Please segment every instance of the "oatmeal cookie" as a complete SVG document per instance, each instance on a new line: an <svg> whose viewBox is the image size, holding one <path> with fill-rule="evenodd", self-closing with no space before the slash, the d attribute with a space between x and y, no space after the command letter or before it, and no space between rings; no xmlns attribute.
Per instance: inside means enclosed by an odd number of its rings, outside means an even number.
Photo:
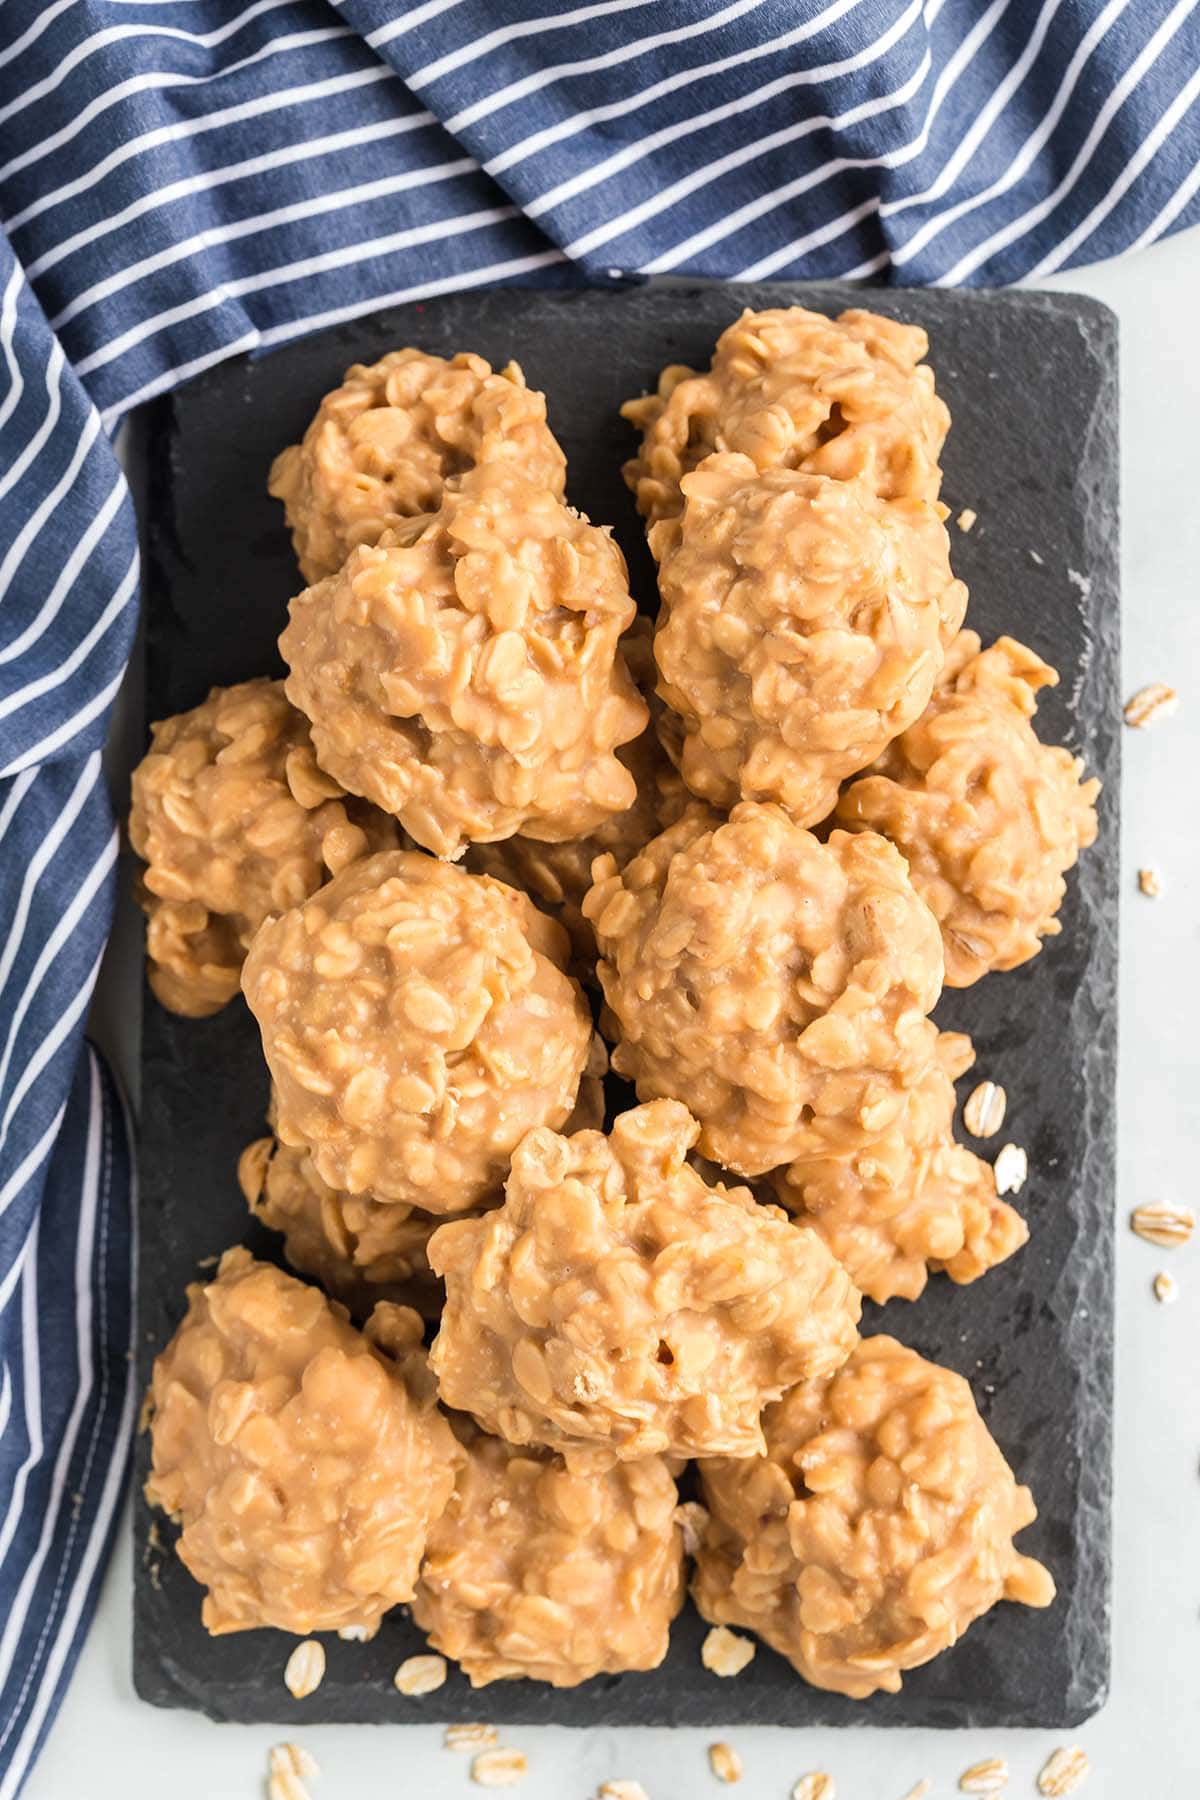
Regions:
<svg viewBox="0 0 1200 1800"><path fill-rule="evenodd" d="M962 623L967 589L951 573L946 531L933 504L916 498L881 502L862 481L842 481L782 468L759 472L745 454L715 454L682 479L683 517L654 527L652 544L672 535L673 549L659 552L661 609L654 647L662 697L683 722L681 773L694 793L722 808L742 798L781 803L800 824L814 824L833 810L841 781L862 769L925 710L943 659L943 648Z"/></svg>
<svg viewBox="0 0 1200 1800"><path fill-rule="evenodd" d="M460 1664L474 1687L521 1676L568 1688L602 1673L656 1668L667 1653L670 1626L683 1601L682 1542L674 1517L677 1489L666 1464L657 1456L602 1469L571 1467L550 1451L515 1447L473 1431L463 1422L466 1457L448 1508L429 1538L413 1608L414 1621L428 1634L431 1645Z"/></svg>
<svg viewBox="0 0 1200 1800"><path fill-rule="evenodd" d="M1054 1584L1044 1565L1016 1551L1012 1538L1037 1516L1032 1497L1016 1480L983 1422L965 1380L886 1336L862 1340L839 1373L795 1388L766 1414L767 1454L742 1460L714 1459L701 1467L703 1493L711 1515L697 1557L693 1596L705 1620L754 1630L811 1684L856 1698L899 1690L903 1671L922 1665L956 1642L971 1623L1002 1599L1042 1607L1054 1598Z"/></svg>
<svg viewBox="0 0 1200 1800"><path fill-rule="evenodd" d="M306 718L288 703L281 681L257 680L213 690L200 706L151 726L151 748L132 774L131 845L147 865L138 882L138 898L147 914L147 956L150 985L164 1007L190 1017L214 1014L236 994L247 946L264 917L301 902L356 857L397 844L396 822L346 792L316 765Z"/></svg>
<svg viewBox="0 0 1200 1800"><path fill-rule="evenodd" d="M637 792L632 806L610 817L585 837L551 844L519 834L493 843L471 845L466 856L466 866L519 888L564 925L571 937L575 967L582 979L594 977L596 946L593 931L583 916L582 902L591 885L591 868L596 857L610 852L622 868L650 839L681 816L691 797L663 743L663 708L653 693L657 676L652 647L653 632L649 620L639 617L621 639L621 652L650 710L651 720L639 736L616 752L634 780Z"/></svg>
<svg viewBox="0 0 1200 1800"><path fill-rule="evenodd" d="M1039 953L1043 939L1061 931L1057 915L1066 892L1065 874L1097 836L1095 802L1101 784L1083 778L1083 762L1064 748L1042 744L1031 724L1039 688L1057 683L1058 675L1031 650L1006 636L982 652L977 634L965 630L955 642L927 710L884 753L874 768L844 791L835 816L842 827L880 831L896 844L909 864L913 884L937 916L943 933L947 986L968 987L989 971L1013 969Z"/></svg>
<svg viewBox="0 0 1200 1800"><path fill-rule="evenodd" d="M446 481L480 464L506 460L520 466L531 479L561 498L564 490L566 458L546 423L545 396L526 387L521 368L512 362L497 372L480 356L464 352L448 359L407 348L390 353L373 365L353 365L340 386L324 397L300 444L288 446L274 459L268 490L284 504L301 573L310 584L336 572L354 547L376 543L384 532L405 518L438 510Z"/></svg>
<svg viewBox="0 0 1200 1800"><path fill-rule="evenodd" d="M606 531L593 526L510 461L485 465L447 484L439 511L397 524L376 546L356 548L339 572L295 597L279 647L289 668L288 697L309 717L318 760L346 787L398 817L414 840L439 856L458 857L469 842L505 838L517 831L552 842L579 838L634 804L634 779L614 752L642 732L648 718L617 643L635 615L622 553Z"/></svg>
<svg viewBox="0 0 1200 1800"><path fill-rule="evenodd" d="M181 1526L177 1552L193 1577L206 1589L202 1620L213 1635L266 1626L298 1634L356 1626L371 1630L390 1607L411 1600L428 1529L449 1501L461 1452L437 1407L420 1347L421 1321L407 1309L381 1306L365 1336L350 1325L344 1310L310 1287L236 1249L227 1252L212 1283L188 1287L188 1313L155 1365L150 1398L152 1467L145 1495Z"/></svg>
<svg viewBox="0 0 1200 1800"><path fill-rule="evenodd" d="M834 832L824 844L777 808L743 801L725 821L697 806L651 842L620 873L605 859L584 905L601 949L600 981L619 1039L612 1066L637 1085L639 1099L680 1099L701 1125L700 1153L743 1176L762 1175L801 1154L813 1118L837 1117L872 1137L901 1112L907 1091L927 1071L936 1037L925 1020L941 991L941 947L935 919L911 887L900 854L881 837Z"/></svg>
<svg viewBox="0 0 1200 1800"><path fill-rule="evenodd" d="M924 1289L930 1271L944 1271L958 1284L973 1282L1028 1241L1028 1227L1015 1209L998 1195L992 1167L953 1138L954 1079L974 1061L970 1041L959 1034L941 1033L935 1062L908 1094L900 1114L884 1131L864 1142L857 1128L846 1133L837 1120L814 1122L800 1156L771 1179L779 1202L824 1241L861 1291L878 1304L896 1297L916 1299Z"/></svg>
<svg viewBox="0 0 1200 1800"><path fill-rule="evenodd" d="M797 469L842 480L860 478L879 498L936 501L942 477L938 459L951 419L936 393L933 372L923 361L929 345L924 330L854 308L835 319L798 307L743 313L719 338L707 373L676 365L664 369L656 392L625 404L621 414L643 433L640 452L624 468L641 513L652 523L681 511L680 479L714 451L742 452L760 469Z"/></svg>
<svg viewBox="0 0 1200 1800"><path fill-rule="evenodd" d="M658 1453L681 1456L748 1455L762 1448L761 1409L797 1380L838 1367L854 1344L861 1301L846 1275L818 1239L742 1188L711 1186L684 1160L699 1132L683 1105L660 1100L619 1116L609 1134L532 1132L514 1154L503 1207L483 1218L444 1226L430 1243L430 1264L446 1279L447 1303L430 1357L443 1400L510 1441L564 1447L588 1444L627 1460Z"/></svg>
<svg viewBox="0 0 1200 1800"><path fill-rule="evenodd" d="M429 1318L440 1314L441 1288L428 1265L427 1244L442 1218L406 1204L378 1202L369 1195L338 1192L322 1180L308 1151L265 1136L247 1145L238 1162L238 1181L250 1210L261 1224L283 1236L286 1259L297 1272L315 1279L356 1316L365 1316L379 1299L409 1304Z"/></svg>
<svg viewBox="0 0 1200 1800"><path fill-rule="evenodd" d="M467 1211L498 1190L516 1144L535 1125L561 1126L574 1107L591 1048L592 1024L581 990L565 973L566 934L514 889L416 852L395 852L359 861L305 904L262 926L242 971L244 991L262 1032L264 1051L278 1095L278 1135L287 1145L308 1150L318 1173L330 1188L443 1213Z"/></svg>

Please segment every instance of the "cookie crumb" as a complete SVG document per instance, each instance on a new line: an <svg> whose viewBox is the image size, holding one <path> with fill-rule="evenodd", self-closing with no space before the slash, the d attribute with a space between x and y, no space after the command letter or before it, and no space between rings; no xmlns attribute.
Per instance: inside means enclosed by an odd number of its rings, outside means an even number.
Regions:
<svg viewBox="0 0 1200 1800"><path fill-rule="evenodd" d="M1019 1192L1024 1185L1028 1175L1028 1163L1027 1152L1021 1147L1010 1143L1003 1146L995 1161L994 1170L997 1194L1001 1196Z"/></svg>
<svg viewBox="0 0 1200 1800"><path fill-rule="evenodd" d="M709 1513L701 1503L696 1501L688 1501L677 1506L675 1510L675 1521L681 1531L685 1554L695 1558L709 1520Z"/></svg>
<svg viewBox="0 0 1200 1800"><path fill-rule="evenodd" d="M995 1135L1000 1129L1004 1121L1007 1101L1006 1090L1000 1085L991 1081L984 1081L979 1083L969 1096L963 1107L963 1121L967 1130L975 1137L985 1139Z"/></svg>
<svg viewBox="0 0 1200 1800"><path fill-rule="evenodd" d="M314 1639L308 1639L296 1646L285 1665L284 1682L290 1693L298 1700L307 1698L319 1688L324 1677L326 1666L326 1656L322 1644Z"/></svg>
<svg viewBox="0 0 1200 1800"><path fill-rule="evenodd" d="M431 1655L415 1655L404 1660L395 1671L393 1683L398 1692L408 1697L418 1697L434 1692L445 1683L449 1671L444 1656Z"/></svg>
<svg viewBox="0 0 1200 1800"><path fill-rule="evenodd" d="M959 514L956 522L961 532L969 533L977 521L977 514L975 510L970 508L964 508Z"/></svg>
<svg viewBox="0 0 1200 1800"><path fill-rule="evenodd" d="M701 1661L709 1671L722 1678L736 1676L754 1659L756 1647L753 1641L733 1632L724 1626L717 1626L708 1631L701 1648Z"/></svg>
<svg viewBox="0 0 1200 1800"><path fill-rule="evenodd" d="M1138 884L1140 892L1147 897L1159 897L1162 892L1162 886L1161 877L1158 870L1151 865L1138 869Z"/></svg>

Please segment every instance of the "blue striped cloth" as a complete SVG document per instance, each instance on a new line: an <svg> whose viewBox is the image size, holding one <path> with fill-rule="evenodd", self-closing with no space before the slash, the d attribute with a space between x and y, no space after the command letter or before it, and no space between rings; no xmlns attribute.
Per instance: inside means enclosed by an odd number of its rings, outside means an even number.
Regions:
<svg viewBox="0 0 1200 1800"><path fill-rule="evenodd" d="M553 0L0 0L0 800L0 1800L16 1795L53 1716L86 1626L113 1523L133 1407L130 1376L131 1159L121 1102L82 1030L111 915L117 840L98 756L133 638L138 581L135 522L110 435L128 409L219 361L405 299L481 284L615 279L657 273L998 285L1133 249L1200 218L1200 17L1196 0L608 0L563 8Z"/></svg>

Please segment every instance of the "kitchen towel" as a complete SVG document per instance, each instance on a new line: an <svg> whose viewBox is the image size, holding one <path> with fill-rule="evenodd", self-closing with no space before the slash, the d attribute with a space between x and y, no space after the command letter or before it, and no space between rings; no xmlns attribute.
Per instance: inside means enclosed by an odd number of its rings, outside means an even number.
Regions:
<svg viewBox="0 0 1200 1800"><path fill-rule="evenodd" d="M82 1641L111 1535L135 1405L129 1377L132 1159L121 1099L82 1031L112 911L117 843L100 756L133 639L139 582L135 520L111 436L129 409L219 361L401 300L477 284L621 281L654 274L999 285L1134 249L1200 218L1200 0L591 0L420 0L0 0L0 837L0 1800L16 1796L50 1724Z"/></svg>

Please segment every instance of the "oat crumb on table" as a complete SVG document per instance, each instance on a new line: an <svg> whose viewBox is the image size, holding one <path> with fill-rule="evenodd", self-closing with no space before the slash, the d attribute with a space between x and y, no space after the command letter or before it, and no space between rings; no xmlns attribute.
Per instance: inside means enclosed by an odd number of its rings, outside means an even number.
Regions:
<svg viewBox="0 0 1200 1800"><path fill-rule="evenodd" d="M1161 1271L1154 1277L1153 1290L1156 1299L1161 1303L1167 1304L1172 1303L1178 1298L1179 1290L1179 1285L1174 1276L1166 1271Z"/></svg>
<svg viewBox="0 0 1200 1800"><path fill-rule="evenodd" d="M709 1746L708 1755L713 1775L720 1781L727 1784L733 1784L740 1780L744 1772L742 1760L737 1751L727 1742L720 1741Z"/></svg>
<svg viewBox="0 0 1200 1800"><path fill-rule="evenodd" d="M1160 896L1162 892L1162 878L1157 868L1153 866L1147 866L1139 869L1138 874L1138 884L1140 892L1145 896L1155 898Z"/></svg>
<svg viewBox="0 0 1200 1800"><path fill-rule="evenodd" d="M970 508L965 508L958 514L956 522L960 530L964 533L969 533L977 522L977 514L975 510Z"/></svg>
<svg viewBox="0 0 1200 1800"><path fill-rule="evenodd" d="M445 1748L455 1751L469 1751L495 1747L499 1741L498 1730L493 1726L482 1723L449 1724L445 1729L443 1743Z"/></svg>
<svg viewBox="0 0 1200 1800"><path fill-rule="evenodd" d="M603 1782L597 1791L597 1800L650 1800L643 1785L635 1780L619 1778Z"/></svg>
<svg viewBox="0 0 1200 1800"><path fill-rule="evenodd" d="M1075 1746L1057 1748L1040 1771L1037 1782L1039 1793L1053 1800L1074 1793L1087 1779L1090 1770L1089 1759L1081 1747Z"/></svg>
<svg viewBox="0 0 1200 1800"><path fill-rule="evenodd" d="M1195 1227L1195 1214L1191 1208L1171 1202L1144 1204L1135 1209L1130 1218L1131 1229L1141 1238L1162 1248L1180 1247L1188 1243Z"/></svg>
<svg viewBox="0 0 1200 1800"><path fill-rule="evenodd" d="M1180 695L1168 684L1159 682L1149 684L1136 692L1126 703L1123 710L1126 724L1136 729L1145 729L1172 715L1177 710Z"/></svg>
<svg viewBox="0 0 1200 1800"><path fill-rule="evenodd" d="M802 1776L794 1785L791 1791L791 1800L836 1800L836 1785L833 1777L826 1772L816 1771Z"/></svg>
<svg viewBox="0 0 1200 1800"><path fill-rule="evenodd" d="M499 1747L483 1751L474 1757L471 1766L471 1780L480 1786L490 1788L505 1788L517 1785L526 1776L528 1765L524 1753L513 1749Z"/></svg>
<svg viewBox="0 0 1200 1800"><path fill-rule="evenodd" d="M999 1793L1006 1788L1009 1778L1009 1769L1005 1758L997 1757L983 1760L966 1768L959 1779L959 1788L963 1793L987 1795Z"/></svg>
<svg viewBox="0 0 1200 1800"><path fill-rule="evenodd" d="M903 1797L903 1800L925 1800L932 1788L932 1781L927 1777L921 1777Z"/></svg>
<svg viewBox="0 0 1200 1800"><path fill-rule="evenodd" d="M306 1783L317 1779L321 1771L316 1759L308 1752L297 1745L287 1743L272 1747L269 1753L267 1790L268 1800L311 1800Z"/></svg>

